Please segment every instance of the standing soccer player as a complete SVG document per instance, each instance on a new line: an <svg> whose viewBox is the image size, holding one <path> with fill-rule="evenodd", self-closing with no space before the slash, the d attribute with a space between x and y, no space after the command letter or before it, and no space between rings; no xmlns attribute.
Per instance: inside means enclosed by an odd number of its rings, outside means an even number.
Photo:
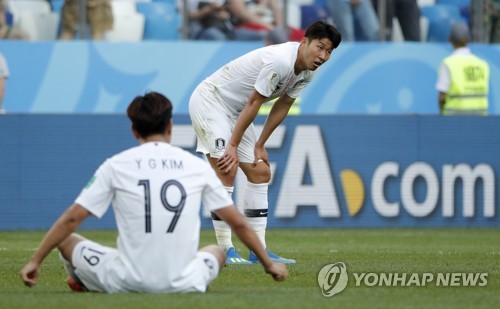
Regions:
<svg viewBox="0 0 500 309"><path fill-rule="evenodd" d="M172 105L166 96L153 92L135 98L126 110L132 122L132 130L140 145L119 153L103 163L76 200L56 222L48 232L29 262L20 272L21 279L28 286L36 285L42 261L56 246L59 250L69 276L68 283L73 290L85 290L111 293L126 292L160 293L189 292L205 292L210 282L216 278L225 258L225 252L215 245L207 246L198 251L200 222L199 210L202 202L230 225L243 242L252 250L257 250L259 257L264 259L263 268L278 281L286 279L288 273L285 265L272 262L267 255L256 234L233 204L211 167L201 159L179 148L169 145L172 129L171 115ZM101 218L112 203L118 230L117 249L104 246L72 233L90 215Z"/></svg>
<svg viewBox="0 0 500 309"><path fill-rule="evenodd" d="M308 27L300 42L291 42L261 48L244 55L225 65L198 85L191 97L189 107L190 116L198 138L197 151L205 154L230 196L234 189L234 181L239 166L245 174L248 181L244 196L244 213L272 260L284 263L296 263L291 259L285 259L269 251L266 246L265 235L268 211L268 185L271 176L268 155L264 147L265 143L276 128L283 121L294 101L313 78L315 71L329 59L333 51L341 43L341 36L335 27L322 21L317 21ZM218 245L227 251L226 264L246 264L255 263L259 261L252 251L247 261L236 252L232 243L230 228L213 212L212 217ZM278 98L267 118L262 132L258 140L252 123L263 103Z"/></svg>

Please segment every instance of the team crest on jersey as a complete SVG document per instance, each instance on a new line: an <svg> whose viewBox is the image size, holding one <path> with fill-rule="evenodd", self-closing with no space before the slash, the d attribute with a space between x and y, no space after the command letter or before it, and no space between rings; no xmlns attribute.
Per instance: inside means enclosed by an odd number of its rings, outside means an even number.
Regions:
<svg viewBox="0 0 500 309"><path fill-rule="evenodd" d="M215 141L215 145L216 149L220 150L224 150L225 148L226 141L222 138L217 138Z"/></svg>

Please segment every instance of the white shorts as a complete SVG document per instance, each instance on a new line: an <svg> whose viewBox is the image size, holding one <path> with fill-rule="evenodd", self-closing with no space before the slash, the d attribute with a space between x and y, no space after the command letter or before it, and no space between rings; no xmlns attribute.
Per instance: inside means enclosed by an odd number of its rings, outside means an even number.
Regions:
<svg viewBox="0 0 500 309"><path fill-rule="evenodd" d="M197 147L196 151L199 153L208 154L213 158L219 158L223 156L226 145L229 141L237 119L237 116L232 115L229 111L225 110L223 106L214 95L202 85L199 85L192 94L189 104L189 112L192 123L197 136ZM238 147L238 155L240 162L247 163L253 163L254 159L254 149L256 142L256 135L253 123L246 130Z"/></svg>
<svg viewBox="0 0 500 309"><path fill-rule="evenodd" d="M90 291L113 293L133 292L156 293L175 293L198 292L205 292L208 286L217 276L219 272L219 265L216 257L208 252L198 252L194 260L185 267L180 278L176 278L174 283L164 282L168 288L149 288L130 278L134 278L133 271L130 271L119 255L117 249L101 245L95 242L89 240L85 240L78 243L72 253L72 265L61 257L65 265L66 270L70 276L78 282L80 282Z"/></svg>

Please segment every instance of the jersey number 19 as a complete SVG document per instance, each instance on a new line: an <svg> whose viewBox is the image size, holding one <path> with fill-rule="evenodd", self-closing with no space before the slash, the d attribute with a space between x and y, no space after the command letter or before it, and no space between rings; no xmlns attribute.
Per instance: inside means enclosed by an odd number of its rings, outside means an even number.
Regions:
<svg viewBox="0 0 500 309"><path fill-rule="evenodd" d="M162 185L160 193L160 200L165 209L171 212L174 212L174 216L167 230L167 233L172 233L174 230L178 220L184 207L185 202L186 198L186 193L185 189L181 183L175 180L168 180ZM145 229L146 233L151 233L152 229L151 224L151 201L150 184L149 180L139 180L138 185L144 187L145 211ZM176 206L170 203L167 197L167 191L170 186L174 186L179 190L180 194L180 199Z"/></svg>

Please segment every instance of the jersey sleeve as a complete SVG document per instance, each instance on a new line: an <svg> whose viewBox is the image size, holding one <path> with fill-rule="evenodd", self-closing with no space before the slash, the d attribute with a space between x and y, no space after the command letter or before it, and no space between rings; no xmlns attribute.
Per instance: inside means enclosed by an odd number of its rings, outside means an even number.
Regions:
<svg viewBox="0 0 500 309"><path fill-rule="evenodd" d="M450 75L448 67L443 63L442 63L439 70L438 78L436 84L436 90L437 90L444 93L448 92L450 84Z"/></svg>
<svg viewBox="0 0 500 309"><path fill-rule="evenodd" d="M269 97L273 93L277 86L279 82L284 75L279 65L279 61L276 62L268 61L263 67L258 76L255 83L254 87L256 91L265 97Z"/></svg>
<svg viewBox="0 0 500 309"><path fill-rule="evenodd" d="M205 189L203 190L202 201L205 207L208 207L209 210L212 211L232 205L233 203L232 199L229 196L222 183L214 171L210 167L205 174L205 178L207 179L207 183Z"/></svg>
<svg viewBox="0 0 500 309"><path fill-rule="evenodd" d="M109 207L113 196L112 184L111 180L112 170L109 161L105 161L98 169L89 181L78 197L74 202L85 208L95 216L101 218L105 213Z"/></svg>

